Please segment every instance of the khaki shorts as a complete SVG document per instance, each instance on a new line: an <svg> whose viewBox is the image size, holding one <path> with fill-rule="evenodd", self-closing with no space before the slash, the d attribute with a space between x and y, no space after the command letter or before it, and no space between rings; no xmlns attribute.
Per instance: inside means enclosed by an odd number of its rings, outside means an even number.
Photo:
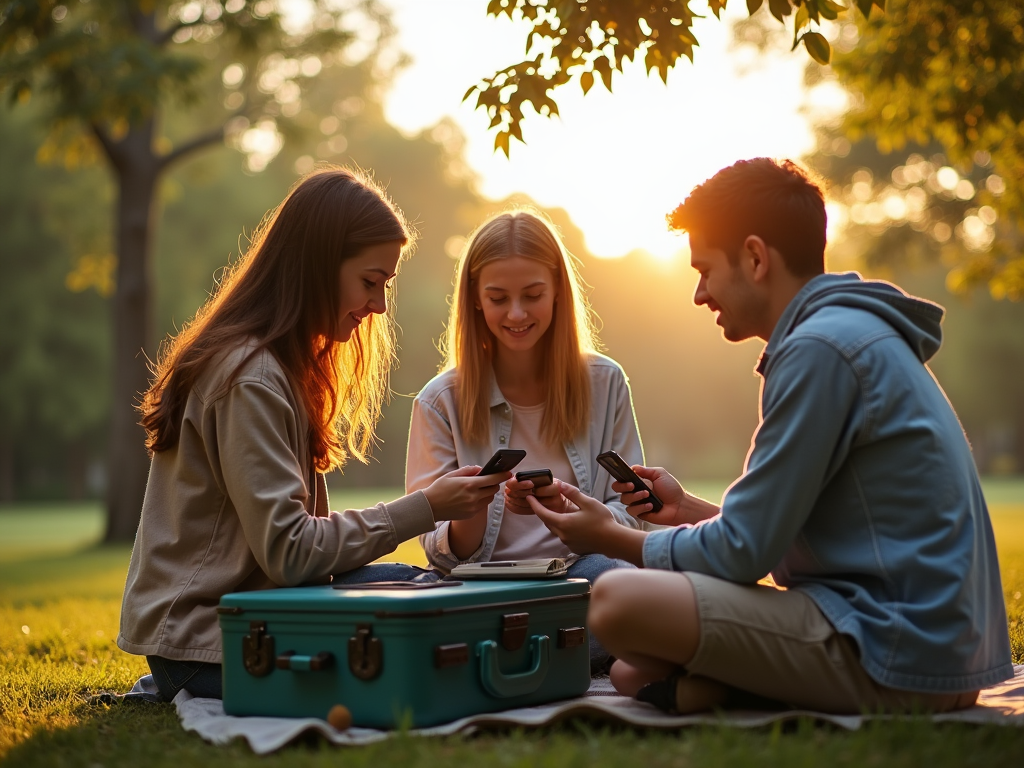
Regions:
<svg viewBox="0 0 1024 768"><path fill-rule="evenodd" d="M701 636L698 649L687 667L688 673L716 680L729 686L796 707L839 714L882 711L941 712L972 706L978 693L928 694L892 689L873 681L861 666L857 647L852 639L837 632L810 597L798 590L785 590L763 585L740 585L703 574L686 572L697 597Z"/></svg>

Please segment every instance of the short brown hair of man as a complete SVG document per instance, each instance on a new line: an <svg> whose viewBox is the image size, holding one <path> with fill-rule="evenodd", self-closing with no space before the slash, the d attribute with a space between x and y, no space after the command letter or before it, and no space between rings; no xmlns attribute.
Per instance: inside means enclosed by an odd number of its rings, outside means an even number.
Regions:
<svg viewBox="0 0 1024 768"><path fill-rule="evenodd" d="M724 169L693 189L689 195L667 218L671 229L688 232L710 247L724 250L731 261L735 259L747 236L756 235L779 251L788 270L796 277L812 276L824 272L824 252L826 241L826 214L822 189L811 178L808 172L792 161L761 157L740 161Z"/></svg>

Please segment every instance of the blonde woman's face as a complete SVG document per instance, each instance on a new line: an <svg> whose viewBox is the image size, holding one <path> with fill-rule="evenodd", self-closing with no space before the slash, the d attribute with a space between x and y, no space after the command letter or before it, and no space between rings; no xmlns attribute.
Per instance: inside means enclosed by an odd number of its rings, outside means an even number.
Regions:
<svg viewBox="0 0 1024 768"><path fill-rule="evenodd" d="M476 308L483 313L487 326L499 344L511 351L524 351L533 348L550 327L553 317L557 288L552 270L539 261L518 256L491 261L481 269L476 284Z"/></svg>
<svg viewBox="0 0 1024 768"><path fill-rule="evenodd" d="M340 270L339 314L335 340L339 342L347 341L363 320L371 314L381 314L387 311L386 290L388 283L394 278L403 245L399 242L389 242L368 247L353 257L343 261Z"/></svg>

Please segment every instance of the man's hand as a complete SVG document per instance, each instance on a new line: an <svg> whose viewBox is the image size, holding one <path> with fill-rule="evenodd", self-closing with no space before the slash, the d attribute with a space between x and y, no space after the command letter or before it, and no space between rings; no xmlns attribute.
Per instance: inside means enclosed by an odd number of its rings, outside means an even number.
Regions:
<svg viewBox="0 0 1024 768"><path fill-rule="evenodd" d="M610 557L625 559L639 566L643 565L642 550L646 532L632 530L618 524L609 509L602 503L584 494L577 488L556 479L554 485L564 499L565 512L552 512L535 497L531 496L526 499L535 515L573 552L579 554L600 553Z"/></svg>
<svg viewBox="0 0 1024 768"><path fill-rule="evenodd" d="M423 491L430 505L435 521L448 520L465 520L486 512L490 503L499 489L500 484L511 477L510 471L479 476L480 466L471 465L454 470L438 478Z"/></svg>
<svg viewBox="0 0 1024 768"><path fill-rule="evenodd" d="M566 502L559 489L555 483L535 488L533 482L528 480L520 481L513 479L505 483L505 509L520 515L533 515L534 513L527 501L528 497L533 496L545 507L554 512L566 512Z"/></svg>
<svg viewBox="0 0 1024 768"><path fill-rule="evenodd" d="M612 489L620 494L620 498L630 515L642 521L660 525L676 526L687 523L694 524L718 514L720 510L718 506L686 493L680 483L664 468L633 465L633 469L648 486L642 489L634 489L632 483L612 483ZM663 508L656 513L652 513L653 505L643 500L651 496L648 488L653 488L654 493L663 503Z"/></svg>

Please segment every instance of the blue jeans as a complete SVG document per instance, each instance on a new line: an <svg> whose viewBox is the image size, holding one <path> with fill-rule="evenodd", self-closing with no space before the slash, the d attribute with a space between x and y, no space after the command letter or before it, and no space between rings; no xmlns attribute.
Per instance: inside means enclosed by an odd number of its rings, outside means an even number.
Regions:
<svg viewBox="0 0 1024 768"><path fill-rule="evenodd" d="M366 565L344 573L333 575L332 585L347 584L357 584L387 581L410 581L429 582L441 580L444 574L438 571L425 569L400 563L377 563Z"/></svg>
<svg viewBox="0 0 1024 768"><path fill-rule="evenodd" d="M176 694L183 689L198 698L222 698L222 665L195 661L180 661L158 656L146 656L153 678L162 699L172 701Z"/></svg>
<svg viewBox="0 0 1024 768"><path fill-rule="evenodd" d="M607 571L620 568L635 569L634 565L624 560L612 559L600 554L592 554L583 556L569 567L567 574L568 578L586 578L592 585L601 575ZM592 674L606 672L612 658L590 632L590 662Z"/></svg>

